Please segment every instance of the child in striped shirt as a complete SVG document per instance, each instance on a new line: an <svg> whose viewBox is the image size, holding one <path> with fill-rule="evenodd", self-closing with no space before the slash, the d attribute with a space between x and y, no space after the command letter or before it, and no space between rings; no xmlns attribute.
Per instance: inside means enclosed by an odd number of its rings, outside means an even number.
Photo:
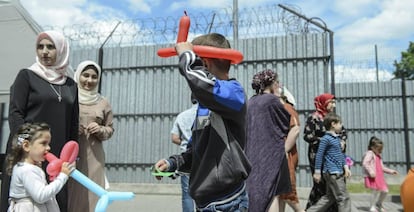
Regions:
<svg viewBox="0 0 414 212"><path fill-rule="evenodd" d="M308 212L315 211L325 211L329 206L335 202L338 202L338 212L347 211L351 211L351 203L349 194L346 187L345 178L351 177L351 173L345 162L345 156L341 148L341 140L338 134L342 128L342 123L340 117L336 114L330 113L325 116L324 122L324 126L327 130L325 135L321 139L316 156L315 165L315 172L313 176L316 183L319 183L322 176L327 183L327 192L317 203L306 210Z"/></svg>

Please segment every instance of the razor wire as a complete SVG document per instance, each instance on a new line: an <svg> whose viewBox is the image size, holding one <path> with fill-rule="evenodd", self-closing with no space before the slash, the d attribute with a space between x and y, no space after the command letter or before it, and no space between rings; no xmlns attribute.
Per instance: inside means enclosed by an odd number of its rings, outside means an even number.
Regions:
<svg viewBox="0 0 414 212"><path fill-rule="evenodd" d="M97 21L89 23L80 23L61 27L57 26L44 26L43 29L50 29L62 31L65 36L69 39L72 49L77 49L98 48L109 38L105 44L105 47L121 47L147 45L168 44L175 43L178 29L178 24L181 17L173 17L169 16L152 18L104 21ZM295 34L316 33L321 33L322 29L287 11L276 5L263 6L251 8L243 8L238 11L238 39L257 38L264 37L283 36ZM188 12L191 22L188 36L189 40L199 35L211 32L216 32L225 35L229 40L233 40L233 31L234 25L232 8L223 8L208 12L193 14ZM367 58L361 59L358 53L355 54L356 58L346 58L336 57L336 74L344 75L353 72L349 70L362 70L373 72L375 68L375 57L374 52ZM394 63L396 59L393 55L382 54L379 60L378 69L383 73L387 74L382 80L389 80L389 73L395 70ZM303 14L300 7L293 5L283 5L300 14ZM311 20L326 26L322 19L313 16ZM364 80L359 77L351 77L349 80L354 82ZM387 53L387 48L382 50ZM113 32L112 36L108 37Z"/></svg>
<svg viewBox="0 0 414 212"><path fill-rule="evenodd" d="M178 29L178 25L180 17L170 17L161 17L141 19L136 19L104 21L97 21L89 23L81 23L64 26L43 26L44 29L50 29L62 31L65 36L69 39L72 48L93 48L100 47L110 34L114 30L105 47L169 44L175 42ZM248 38L275 36L291 34L309 33L308 26L303 20L296 16L285 11L276 5L271 5L252 8L243 8L238 11L238 31L239 39ZM234 27L233 14L232 8L224 8L207 12L194 14L188 13L191 20L189 35L190 39L198 35L212 32L216 32L224 35L230 40L232 40ZM296 11L300 11L299 7L291 5L290 7Z"/></svg>

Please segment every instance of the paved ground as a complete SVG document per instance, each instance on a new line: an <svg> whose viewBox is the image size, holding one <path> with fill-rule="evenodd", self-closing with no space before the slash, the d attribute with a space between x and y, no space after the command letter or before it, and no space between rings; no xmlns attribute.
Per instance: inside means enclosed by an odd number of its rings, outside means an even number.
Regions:
<svg viewBox="0 0 414 212"><path fill-rule="evenodd" d="M131 211L154 212L181 212L181 197L178 195L161 195L147 194L149 195L141 194L137 194L133 200L129 201L118 201L114 202L108 207L107 212L127 212ZM398 204L390 202L385 202L384 207L387 212L396 212L403 211L401 204ZM369 205L367 201L357 201L353 198L353 205L360 211L369 211ZM306 204L306 200L300 200L302 206L304 207ZM286 212L292 212L294 211L287 207Z"/></svg>
<svg viewBox="0 0 414 212"><path fill-rule="evenodd" d="M125 201L114 201L108 208L107 212L127 212L131 211L160 212L181 212L181 199L179 187L176 185L153 185L131 184L115 184L111 186L111 190L124 191L130 191L135 193L136 195L133 200ZM351 194L352 203L358 211L369 211L369 194ZM384 207L387 212L398 212L403 211L398 196L389 196L386 200ZM300 198L300 202L302 206L305 206L307 200L306 199L309 193L309 188L299 188L298 191ZM288 206L286 212L293 212Z"/></svg>
<svg viewBox="0 0 414 212"><path fill-rule="evenodd" d="M107 212L181 212L181 200L180 185L176 184L171 185L159 184L111 184L110 190L115 191L126 191L135 193L135 199L123 201L115 201L111 203L107 209ZM369 211L369 194L351 194L352 205L359 211ZM387 212L399 212L403 211L399 196L388 196L384 205ZM306 206L307 199L310 188L298 188L298 193L302 207ZM288 206L285 212L294 212Z"/></svg>

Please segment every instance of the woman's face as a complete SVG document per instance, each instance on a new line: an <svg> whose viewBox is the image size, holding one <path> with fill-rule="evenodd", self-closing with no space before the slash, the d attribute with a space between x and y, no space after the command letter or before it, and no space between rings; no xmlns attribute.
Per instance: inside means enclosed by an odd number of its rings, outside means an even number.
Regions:
<svg viewBox="0 0 414 212"><path fill-rule="evenodd" d="M41 64L44 66L51 66L55 65L57 56L57 53L56 48L53 42L47 39L42 39L37 45L37 55Z"/></svg>
<svg viewBox="0 0 414 212"><path fill-rule="evenodd" d="M329 100L328 105L327 103L326 109L328 113L333 112L336 106L336 102L333 98L332 100Z"/></svg>
<svg viewBox="0 0 414 212"><path fill-rule="evenodd" d="M98 82L98 76L97 72L93 69L90 68L85 70L81 73L79 80L80 85L84 90L91 91L97 86Z"/></svg>

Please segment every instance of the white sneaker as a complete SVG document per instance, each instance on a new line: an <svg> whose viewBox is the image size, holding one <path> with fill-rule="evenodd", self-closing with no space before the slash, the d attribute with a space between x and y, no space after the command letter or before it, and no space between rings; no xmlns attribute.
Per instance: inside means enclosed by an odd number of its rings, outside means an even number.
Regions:
<svg viewBox="0 0 414 212"><path fill-rule="evenodd" d="M379 212L375 206L372 206L369 211L372 212Z"/></svg>

